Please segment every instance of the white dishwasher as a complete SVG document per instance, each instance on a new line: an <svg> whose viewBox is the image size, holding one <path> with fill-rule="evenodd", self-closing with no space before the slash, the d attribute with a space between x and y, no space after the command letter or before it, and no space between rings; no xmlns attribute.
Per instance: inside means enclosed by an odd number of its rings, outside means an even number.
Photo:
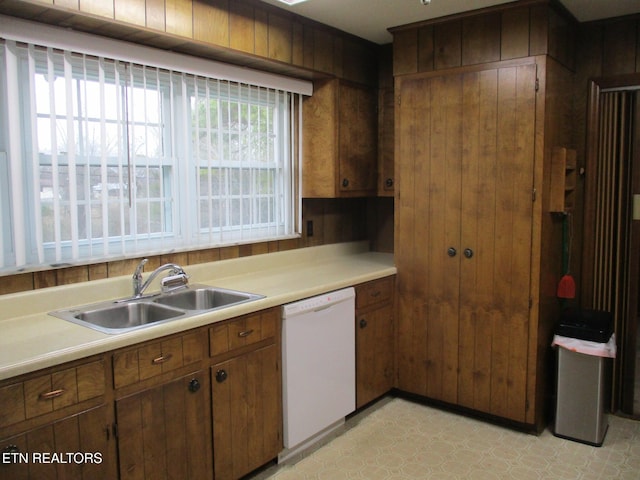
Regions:
<svg viewBox="0 0 640 480"><path fill-rule="evenodd" d="M353 288L346 288L283 306L283 378L284 450L279 456L279 461L283 461L307 447L343 424L347 415L355 410L355 292Z"/></svg>

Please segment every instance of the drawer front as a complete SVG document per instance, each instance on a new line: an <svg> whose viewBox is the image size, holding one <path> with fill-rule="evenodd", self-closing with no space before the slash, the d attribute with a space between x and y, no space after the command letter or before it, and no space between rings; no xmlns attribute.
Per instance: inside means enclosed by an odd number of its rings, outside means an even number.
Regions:
<svg viewBox="0 0 640 480"><path fill-rule="evenodd" d="M113 356L114 384L115 388L119 388L136 383L199 361L203 359L205 350L204 343L205 334L201 330L187 334L163 340L151 342L135 348L117 353Z"/></svg>
<svg viewBox="0 0 640 480"><path fill-rule="evenodd" d="M20 382L0 387L0 428L45 414L53 412L105 394L105 371L104 360L97 361L39 376Z"/></svg>
<svg viewBox="0 0 640 480"><path fill-rule="evenodd" d="M356 308L359 309L368 307L368 306L382 302L390 302L393 296L393 277L384 277L386 278L379 279L356 286Z"/></svg>
<svg viewBox="0 0 640 480"><path fill-rule="evenodd" d="M278 309L271 309L220 323L215 325L209 329L210 348L210 355L214 356L226 353L242 347L256 343L266 339L275 337L277 331Z"/></svg>

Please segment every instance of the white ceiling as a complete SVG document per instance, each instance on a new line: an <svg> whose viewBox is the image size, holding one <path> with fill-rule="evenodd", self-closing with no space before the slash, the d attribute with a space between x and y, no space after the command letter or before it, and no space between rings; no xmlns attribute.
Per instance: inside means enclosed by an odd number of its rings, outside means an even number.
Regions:
<svg viewBox="0 0 640 480"><path fill-rule="evenodd" d="M514 0L433 0L427 5L422 5L421 0L308 0L291 7L277 0L261 0L265 2L352 34L379 44L391 43L392 37L386 29L393 27L467 11L510 2ZM640 12L640 0L559 0L580 22L620 16Z"/></svg>

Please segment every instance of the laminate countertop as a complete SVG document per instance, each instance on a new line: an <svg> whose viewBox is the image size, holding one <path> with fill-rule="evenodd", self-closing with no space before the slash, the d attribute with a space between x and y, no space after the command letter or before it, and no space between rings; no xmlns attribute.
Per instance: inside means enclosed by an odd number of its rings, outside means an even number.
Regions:
<svg viewBox="0 0 640 480"><path fill-rule="evenodd" d="M263 299L119 334L107 334L49 315L51 311L131 296L132 282L131 275L0 296L0 380L150 340L310 297L334 290L392 275L396 273L392 254L369 252L367 241L313 247L194 265L184 267L192 283L239 290L264 295ZM159 282L154 280L149 289L149 293L159 290Z"/></svg>

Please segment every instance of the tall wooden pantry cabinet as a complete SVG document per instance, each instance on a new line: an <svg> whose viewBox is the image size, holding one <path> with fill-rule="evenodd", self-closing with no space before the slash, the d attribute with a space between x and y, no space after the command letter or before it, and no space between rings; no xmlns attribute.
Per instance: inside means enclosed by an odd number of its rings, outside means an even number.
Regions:
<svg viewBox="0 0 640 480"><path fill-rule="evenodd" d="M560 278L561 221L547 209L552 146L565 145L570 141L569 129L564 124L571 112L569 99L572 71L552 55L558 24L570 29L570 23L547 2L518 2L503 7L432 23L394 28L396 211L395 259L398 270L398 389L508 421L530 430L544 428L552 354L550 338L560 305L554 294L556 280Z"/></svg>

